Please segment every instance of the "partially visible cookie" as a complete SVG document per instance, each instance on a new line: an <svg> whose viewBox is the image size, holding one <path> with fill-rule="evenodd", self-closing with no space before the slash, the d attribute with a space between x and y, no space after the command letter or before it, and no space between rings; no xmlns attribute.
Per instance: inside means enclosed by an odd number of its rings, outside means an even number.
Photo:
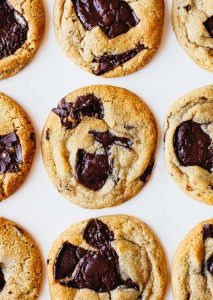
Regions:
<svg viewBox="0 0 213 300"><path fill-rule="evenodd" d="M193 60L201 67L213 72L213 0L173 0L172 18L173 26L176 35L179 42L184 49Z"/></svg>
<svg viewBox="0 0 213 300"><path fill-rule="evenodd" d="M29 234L28 235L22 227L11 221L0 217L0 299L5 300L17 300L21 299L26 300L37 299L41 283L42 275L42 265L39 251L35 243Z"/></svg>
<svg viewBox="0 0 213 300"><path fill-rule="evenodd" d="M0 3L0 79L6 78L15 74L25 66L33 57L40 43L40 41L44 31L45 21L44 10L42 0L28 0L24 1L18 0L1 0Z"/></svg>
<svg viewBox="0 0 213 300"><path fill-rule="evenodd" d="M32 162L35 150L36 144L36 137L34 129L27 115L19 105L9 97L1 93L0 94L0 201L14 193L19 187L23 182L30 169Z"/></svg>
<svg viewBox="0 0 213 300"><path fill-rule="evenodd" d="M212 300L213 294L213 219L210 219L199 224L191 231L188 234L179 246L177 250L173 260L172 273L172 284L174 299L177 300L184 300L188 299L199 300Z"/></svg>
<svg viewBox="0 0 213 300"><path fill-rule="evenodd" d="M171 175L181 188L190 196L196 199L212 205L213 203L213 85L212 85L195 90L179 99L169 110L165 124L165 158L168 170Z"/></svg>
<svg viewBox="0 0 213 300"><path fill-rule="evenodd" d="M80 222L71 226L60 235L51 248L48 258L48 270L49 284L51 299L64 300L108 300L112 300L163 299L167 284L167 270L165 257L162 249L158 241L153 233L148 226L136 218L123 215L101 217Z"/></svg>
<svg viewBox="0 0 213 300"><path fill-rule="evenodd" d="M42 138L42 149L43 159L48 173L52 181L62 195L73 202L85 208L103 208L117 205L129 199L139 192L148 179L153 167L157 136L157 131L154 117L146 105L139 97L127 90L111 86L100 85L81 88L72 92L62 99L58 106L51 111L44 127Z"/></svg>
<svg viewBox="0 0 213 300"><path fill-rule="evenodd" d="M98 76L111 77L123 76L131 73L143 67L149 61L156 51L159 46L163 30L164 16L164 0L109 0L105 1L99 0L94 1L90 0L86 1L82 0L55 0L54 19L55 31L59 42L68 57L72 58L75 63L87 71Z"/></svg>

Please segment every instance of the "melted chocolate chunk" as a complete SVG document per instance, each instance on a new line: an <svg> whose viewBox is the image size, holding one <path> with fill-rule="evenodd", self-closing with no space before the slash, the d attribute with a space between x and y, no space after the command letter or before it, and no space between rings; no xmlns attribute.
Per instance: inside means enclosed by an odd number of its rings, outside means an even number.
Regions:
<svg viewBox="0 0 213 300"><path fill-rule="evenodd" d="M54 265L54 278L59 279L55 277L57 272L58 272L62 275L58 270L67 270L60 279L60 284L79 289L85 288L99 292L108 292L120 286L123 288L131 288L139 290L139 285L130 279L126 280L123 280L120 273L119 260L115 251L111 246L111 241L114 240L114 234L108 228L106 224L97 219L93 219L89 221L83 233L83 238L92 246L98 249L98 251L88 251L81 248L68 243L63 244L62 248L60 249ZM63 262L67 262L62 264L58 259L63 248L63 247L73 249L63 261ZM76 253L80 248L81 254L78 258ZM70 274L70 269L73 269L72 274ZM68 268L64 265L68 265Z"/></svg>
<svg viewBox="0 0 213 300"><path fill-rule="evenodd" d="M116 37L129 31L129 29L135 26L140 22L138 18L127 2L119 0L87 0L85 3L85 0L73 0L77 14L84 26L88 30L92 30L95 26L99 26L102 30L110 39Z"/></svg>
<svg viewBox="0 0 213 300"><path fill-rule="evenodd" d="M91 219L88 223L83 233L83 237L88 244L96 248L100 248L99 249L105 245L106 246L110 244L110 242L114 240L114 236L113 232L109 230L106 224L105 224L101 221L97 219Z"/></svg>
<svg viewBox="0 0 213 300"><path fill-rule="evenodd" d="M184 6L184 7L188 13L191 9L191 5L188 5Z"/></svg>
<svg viewBox="0 0 213 300"><path fill-rule="evenodd" d="M204 23L205 28L206 28L209 33L212 39L213 37L213 16L209 17Z"/></svg>
<svg viewBox="0 0 213 300"><path fill-rule="evenodd" d="M131 141L127 138L123 137L119 137L109 131L101 132L92 131L90 132L94 137L94 139L98 142L102 144L105 149L109 149L113 144L124 147L130 149L132 149L133 142Z"/></svg>
<svg viewBox="0 0 213 300"><path fill-rule="evenodd" d="M147 177L151 175L153 167L154 167L154 160L152 163L148 165L148 166L144 172L140 177L140 179L139 177L140 181L144 182L145 183L146 183Z"/></svg>
<svg viewBox="0 0 213 300"><path fill-rule="evenodd" d="M27 38L28 26L28 24L24 17L19 12L14 9L8 1L4 0L0 0L0 59L4 58L13 54L23 45Z"/></svg>
<svg viewBox="0 0 213 300"><path fill-rule="evenodd" d="M213 238L213 224L205 224L203 227L203 238L204 242L207 238Z"/></svg>
<svg viewBox="0 0 213 300"><path fill-rule="evenodd" d="M207 269L211 274L212 276L213 274L213 254L207 261Z"/></svg>
<svg viewBox="0 0 213 300"><path fill-rule="evenodd" d="M1 268L0 269L0 293L2 291L6 283L5 278L4 280L4 275Z"/></svg>
<svg viewBox="0 0 213 300"><path fill-rule="evenodd" d="M114 55L112 54L104 54L103 56L95 58L93 60L94 63L98 63L98 67L95 69L93 71L94 74L100 76L98 75L102 75L107 72L114 69L117 66L121 65L134 57L141 51L145 49L148 49L142 44L138 44L137 47L122 53Z"/></svg>
<svg viewBox="0 0 213 300"><path fill-rule="evenodd" d="M100 189L105 183L112 171L112 168L109 161L108 155L107 153L103 154L99 154L95 153L94 154L88 153L84 150L83 149L79 149L77 153L76 162L76 177L79 182L84 186L92 190L96 191Z"/></svg>
<svg viewBox="0 0 213 300"><path fill-rule="evenodd" d="M82 248L73 245L68 242L65 242L62 246L59 251L55 262L54 271L54 278L57 279L62 279L68 276L71 276L80 258L84 255L86 251Z"/></svg>
<svg viewBox="0 0 213 300"><path fill-rule="evenodd" d="M109 131L103 132L90 131L92 132L88 132L93 135L95 140L102 144L105 151L105 154L98 154L95 152L94 154L88 153L84 149L79 149L77 153L76 164L76 177L79 182L84 186L92 190L96 191L103 187L108 178L112 173L112 165L109 158L110 154L109 152L110 148L113 144L124 147L131 150L133 143L128 138L122 137L118 137Z"/></svg>
<svg viewBox="0 0 213 300"><path fill-rule="evenodd" d="M0 136L0 173L4 173L9 172L9 173L18 172L19 170L19 164L23 161L21 145L18 137L16 133L12 131L12 133Z"/></svg>
<svg viewBox="0 0 213 300"><path fill-rule="evenodd" d="M57 107L52 110L55 113L60 117L62 125L66 127L67 129L71 129L74 128L80 123L84 116L95 117L100 118L98 119L103 119L104 115L104 111L103 106L100 100L92 94L88 94L84 96L79 96L75 102L66 102L66 99L62 99L62 100Z"/></svg>
<svg viewBox="0 0 213 300"><path fill-rule="evenodd" d="M202 130L202 124L197 123L191 120L187 121L181 123L181 125L177 127L174 137L174 146L177 157L179 161L182 166L198 166L212 173L213 167L213 147L211 139L209 135Z"/></svg>

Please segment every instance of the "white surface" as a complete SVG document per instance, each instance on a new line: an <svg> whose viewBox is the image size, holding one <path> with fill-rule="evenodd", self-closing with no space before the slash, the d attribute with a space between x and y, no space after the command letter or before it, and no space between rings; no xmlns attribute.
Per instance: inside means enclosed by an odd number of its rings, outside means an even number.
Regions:
<svg viewBox="0 0 213 300"><path fill-rule="evenodd" d="M171 0L166 2L166 15L164 33L160 49L152 61L143 69L129 76L116 79L105 79L93 76L82 70L65 57L56 40L53 28L53 1L45 0L46 14L46 33L38 53L29 66L17 75L13 77L0 82L0 91L6 93L20 103L30 116L37 132L38 139L36 156L31 172L23 186L12 196L0 204L1 215L17 222L30 232L40 246L45 263L51 244L64 229L75 222L88 218L103 215L126 213L137 217L145 221L156 233L163 245L169 261L169 267L171 271L171 260L175 250L181 240L194 225L202 220L212 217L213 213L212 207L198 202L186 196L176 185L167 173L163 158L162 127L166 113L172 103L181 96L192 89L213 83L213 75L195 65L179 46L172 29L170 18ZM159 139L155 167L151 179L145 187L136 197L122 205L113 208L97 210L87 210L70 203L61 196L52 185L44 168L41 156L40 145L40 137L41 131L50 110L55 107L59 100L69 92L79 87L94 84L109 84L126 88L134 92L144 99L152 110L158 123ZM49 299L47 277L45 270L42 290L39 299ZM170 285L166 299L172 299Z"/></svg>

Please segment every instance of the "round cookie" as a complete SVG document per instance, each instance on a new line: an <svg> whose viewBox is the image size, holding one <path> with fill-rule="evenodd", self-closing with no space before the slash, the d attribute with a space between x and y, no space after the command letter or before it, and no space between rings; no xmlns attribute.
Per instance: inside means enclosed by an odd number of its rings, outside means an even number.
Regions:
<svg viewBox="0 0 213 300"><path fill-rule="evenodd" d="M72 300L133 300L142 299L146 300L151 299L163 299L165 293L167 282L167 269L165 257L162 249L158 241L153 233L148 226L136 218L123 215L101 217L80 222L71 226L60 235L51 248L48 259L48 274L51 299L63 300L67 299Z"/></svg>
<svg viewBox="0 0 213 300"><path fill-rule="evenodd" d="M208 300L212 300L213 290L213 219L210 219L199 224L190 232L188 234L179 246L177 250L173 260L172 273L172 284L174 300L197 299Z"/></svg>
<svg viewBox="0 0 213 300"><path fill-rule="evenodd" d="M30 169L32 162L35 150L36 144L36 137L34 129L27 115L23 110L17 103L7 96L1 93L0 94L0 201L4 199L14 193L20 186L23 182Z"/></svg>
<svg viewBox="0 0 213 300"><path fill-rule="evenodd" d="M179 99L171 108L167 115L167 119L165 123L165 159L168 170L171 175L182 189L191 197L209 204L213 205L213 84L193 91Z"/></svg>
<svg viewBox="0 0 213 300"><path fill-rule="evenodd" d="M40 43L41 38L43 34L45 25L45 15L42 0L28 0L24 1L18 0L1 0L0 5L0 75L0 79L6 78L15 74L23 68L33 57Z"/></svg>
<svg viewBox="0 0 213 300"><path fill-rule="evenodd" d="M81 88L69 94L59 102L58 106L52 110L43 129L42 140L42 147L43 159L48 173L53 183L61 194L73 202L85 208L103 208L117 205L129 199L139 192L147 180L153 168L157 136L157 131L154 117L145 104L139 97L127 90L111 86L104 86L100 85Z"/></svg>
<svg viewBox="0 0 213 300"><path fill-rule="evenodd" d="M111 77L124 76L136 71L144 66L154 54L159 46L163 30L164 16L164 0L129 0L125 1L121 0L111 0L105 1L99 0L95 1L91 0L86 1L82 0L56 0L54 12L54 22L55 30L59 43L68 57L72 58L75 63L87 71L98 76Z"/></svg>
<svg viewBox="0 0 213 300"><path fill-rule="evenodd" d="M212 0L173 0L172 19L173 27L178 40L181 45L191 58L201 67L213 72L213 4Z"/></svg>
<svg viewBox="0 0 213 300"><path fill-rule="evenodd" d="M26 300L37 299L41 283L42 275L42 265L39 251L35 243L29 234L25 232L25 230L15 223L4 218L0 218L0 289L0 299L5 300L16 300L21 299Z"/></svg>

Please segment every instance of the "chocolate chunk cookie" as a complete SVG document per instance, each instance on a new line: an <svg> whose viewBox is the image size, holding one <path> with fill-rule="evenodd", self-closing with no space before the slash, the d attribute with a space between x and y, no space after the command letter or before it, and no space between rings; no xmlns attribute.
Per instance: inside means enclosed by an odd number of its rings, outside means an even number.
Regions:
<svg viewBox="0 0 213 300"><path fill-rule="evenodd" d="M6 78L15 74L25 66L33 57L39 45L44 29L45 22L44 11L42 0L33 0L35 1L28 0L24 1L16 0L0 0L0 79Z"/></svg>
<svg viewBox="0 0 213 300"><path fill-rule="evenodd" d="M110 216L87 220L71 226L61 234L59 238L55 241L50 251L48 259L48 273L51 299L62 299L79 300L88 299L93 300L100 299L107 300L114 299L112 300L163 299L167 283L167 270L166 263L163 251L157 239L147 225L135 218L123 215Z"/></svg>
<svg viewBox="0 0 213 300"><path fill-rule="evenodd" d="M213 0L173 0L172 18L173 26L176 35L179 42L184 49L193 60L200 66L212 72L213 72Z"/></svg>
<svg viewBox="0 0 213 300"><path fill-rule="evenodd" d="M212 300L213 296L213 219L210 219L199 224L189 233L181 243L177 250L173 260L172 275L172 283L174 299L177 300L193 299Z"/></svg>
<svg viewBox="0 0 213 300"><path fill-rule="evenodd" d="M17 103L7 96L1 93L0 94L0 201L14 193L19 187L23 182L30 169L31 166L36 144L36 138L35 134L34 129L27 115L23 110Z"/></svg>
<svg viewBox="0 0 213 300"><path fill-rule="evenodd" d="M169 173L170 173L182 189L192 197L199 200L212 205L213 203L213 85L212 85L195 90L181 98L173 105L168 113L167 119L165 123L165 158Z"/></svg>
<svg viewBox="0 0 213 300"><path fill-rule="evenodd" d="M54 12L54 22L56 34L59 42L68 57L71 57L75 63L79 65L87 71L96 75L106 77L114 77L126 75L136 71L144 66L157 50L160 42L163 28L164 18L164 0L138 0L134 1L130 0L110 0L106 1L100 0L56 0Z"/></svg>
<svg viewBox="0 0 213 300"><path fill-rule="evenodd" d="M42 144L43 159L48 173L52 181L60 193L73 202L85 208L103 208L117 205L129 199L139 192L149 178L154 162L154 154L156 145L157 133L155 122L152 114L141 99L127 90L111 86L104 86L100 85L81 88L69 94L59 102L58 106L52 110L43 129Z"/></svg>
<svg viewBox="0 0 213 300"><path fill-rule="evenodd" d="M42 275L42 267L40 253L35 243L29 234L25 232L25 230L18 225L11 221L0 217L0 299L10 300L27 299L25 300L37 299L41 283Z"/></svg>

